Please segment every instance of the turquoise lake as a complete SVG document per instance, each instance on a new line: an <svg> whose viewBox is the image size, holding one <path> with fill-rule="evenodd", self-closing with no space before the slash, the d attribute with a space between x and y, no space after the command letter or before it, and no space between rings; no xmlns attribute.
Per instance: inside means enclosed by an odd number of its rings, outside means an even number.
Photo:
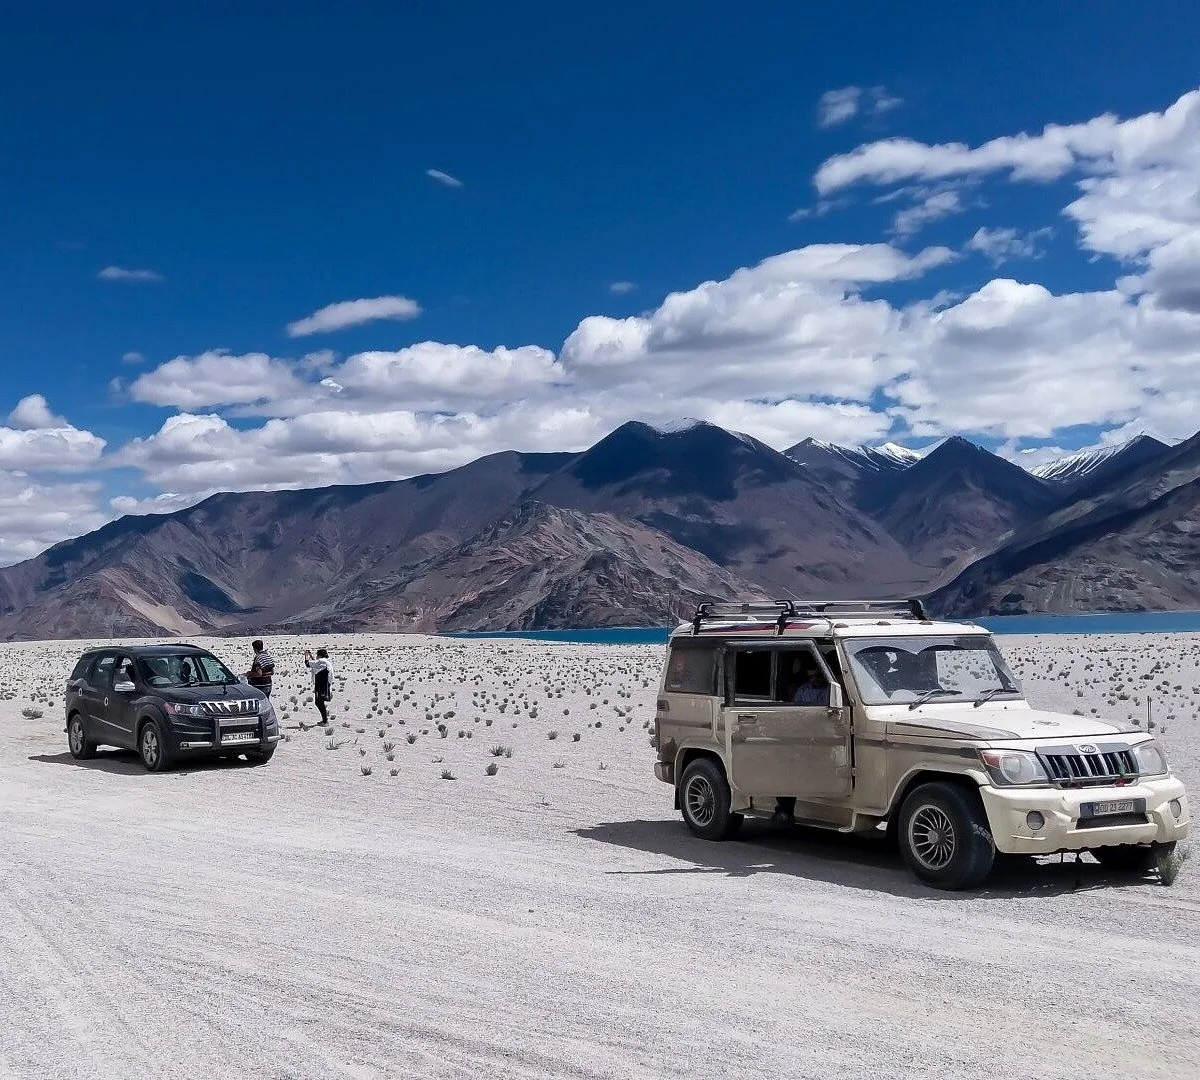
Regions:
<svg viewBox="0 0 1200 1080"><path fill-rule="evenodd" d="M1114 613L1013 616L982 618L973 620L1000 635L1053 634L1084 634L1091 633L1116 634L1183 632L1200 632L1200 611L1177 612ZM670 629L661 627L536 631L521 631L458 633L445 636L468 638L509 638L550 642L584 644L664 644Z"/></svg>

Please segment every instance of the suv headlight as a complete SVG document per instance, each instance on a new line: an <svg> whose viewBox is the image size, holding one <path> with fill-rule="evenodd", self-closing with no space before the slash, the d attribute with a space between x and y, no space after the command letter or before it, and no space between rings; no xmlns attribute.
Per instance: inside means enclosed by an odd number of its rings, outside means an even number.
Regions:
<svg viewBox="0 0 1200 1080"><path fill-rule="evenodd" d="M207 718L208 715L202 706L193 704L182 704L171 702L165 702L168 714L197 718Z"/></svg>
<svg viewBox="0 0 1200 1080"><path fill-rule="evenodd" d="M987 749L981 751L981 757L991 777L996 784L1003 786L1035 785L1049 783L1049 777L1035 753L1028 751Z"/></svg>
<svg viewBox="0 0 1200 1080"><path fill-rule="evenodd" d="M1160 744L1156 741L1152 740L1135 745L1132 749L1140 774L1145 776L1162 775L1167 774L1169 770L1164 753Z"/></svg>

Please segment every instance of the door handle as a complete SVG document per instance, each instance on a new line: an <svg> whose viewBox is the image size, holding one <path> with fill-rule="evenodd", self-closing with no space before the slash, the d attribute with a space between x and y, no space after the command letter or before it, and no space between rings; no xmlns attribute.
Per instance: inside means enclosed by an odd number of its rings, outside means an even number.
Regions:
<svg viewBox="0 0 1200 1080"><path fill-rule="evenodd" d="M740 723L756 724L758 721L758 717L754 714L738 714L737 718Z"/></svg>

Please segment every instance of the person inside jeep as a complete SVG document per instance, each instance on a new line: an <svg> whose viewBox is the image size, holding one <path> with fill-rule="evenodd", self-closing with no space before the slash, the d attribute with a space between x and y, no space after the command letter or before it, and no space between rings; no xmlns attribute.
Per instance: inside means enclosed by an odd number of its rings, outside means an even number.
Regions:
<svg viewBox="0 0 1200 1080"><path fill-rule="evenodd" d="M801 653L793 659L787 699L793 703L805 705L827 705L829 701L829 685L811 657Z"/></svg>

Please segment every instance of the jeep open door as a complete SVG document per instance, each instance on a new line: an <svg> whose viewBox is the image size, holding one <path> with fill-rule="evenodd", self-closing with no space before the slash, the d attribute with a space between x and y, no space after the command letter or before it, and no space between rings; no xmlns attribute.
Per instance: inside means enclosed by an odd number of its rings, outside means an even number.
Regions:
<svg viewBox="0 0 1200 1080"><path fill-rule="evenodd" d="M847 795L852 789L850 709L844 705L844 691L817 649L810 644L796 641L730 644L725 652L724 727L732 787L758 800L784 796L802 800L835 798ZM793 670L810 666L816 669L824 690L821 704L794 703Z"/></svg>

